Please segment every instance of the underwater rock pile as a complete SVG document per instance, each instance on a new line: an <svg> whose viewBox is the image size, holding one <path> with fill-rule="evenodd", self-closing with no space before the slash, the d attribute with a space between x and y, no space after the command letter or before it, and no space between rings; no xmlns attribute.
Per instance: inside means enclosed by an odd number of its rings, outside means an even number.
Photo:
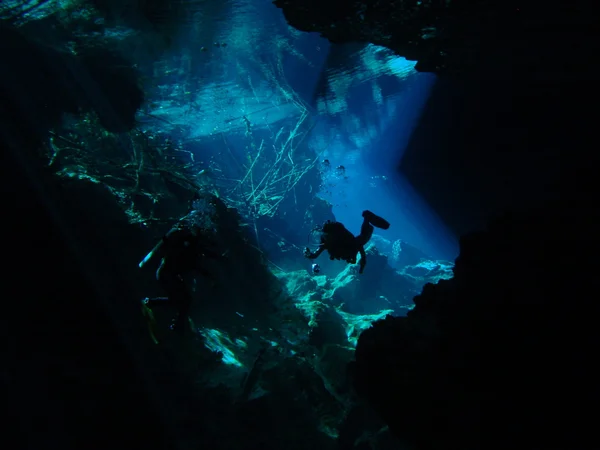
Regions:
<svg viewBox="0 0 600 450"><path fill-rule="evenodd" d="M389 317L376 322L359 337L353 369L355 389L385 420L394 434L417 449L502 449L517 444L532 449L595 448L597 441L587 412L598 393L594 356L599 340L594 324L597 307L588 301L593 276L586 263L592 257L585 245L598 221L584 204L580 209L573 204L554 204L547 208L505 215L492 223L486 231L465 236L460 240L460 253L454 269L454 278L427 285L414 300L415 306L405 317Z"/></svg>
<svg viewBox="0 0 600 450"><path fill-rule="evenodd" d="M407 309L412 306L412 298L419 293L424 284L452 277L452 262L434 260L428 257L415 257L405 261L413 264L400 266L394 263L393 255L388 256L379 248L390 249L391 245L386 246L384 240L380 238L366 248L368 262L363 274L358 274L358 266L322 258L318 261L322 272L314 277L319 288L315 290L309 288L305 291L295 295L300 298L310 297L309 292L345 312L353 314L376 314L383 310L392 310L395 314L404 315ZM286 283L291 283L291 292L298 292L297 280L291 281L286 278ZM310 278L305 271L298 271L299 276ZM421 252L417 254L425 256Z"/></svg>

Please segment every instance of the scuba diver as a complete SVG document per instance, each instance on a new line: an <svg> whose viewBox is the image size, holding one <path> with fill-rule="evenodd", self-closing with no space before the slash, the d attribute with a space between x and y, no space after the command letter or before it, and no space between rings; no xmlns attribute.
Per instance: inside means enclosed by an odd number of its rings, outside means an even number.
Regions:
<svg viewBox="0 0 600 450"><path fill-rule="evenodd" d="M363 273L366 262L366 255L364 247L371 238L375 227L387 230L390 226L389 222L367 210L362 212L363 221L360 234L355 237L341 222L328 221L323 225L322 230L321 241L318 249L314 253L308 248L305 249L304 256L309 259L316 259L323 251L327 250L331 259L343 260L354 265L357 261L357 253L361 254L359 273Z"/></svg>
<svg viewBox="0 0 600 450"><path fill-rule="evenodd" d="M158 342L154 334L155 320L150 306L167 305L177 310L177 315L170 329L185 334L191 330L192 326L189 315L192 301L192 291L189 285L191 275L199 273L208 278L214 278L211 273L202 267L202 262L205 257L217 259L222 256L211 248L213 244L208 236L207 230L201 225L207 221L202 218L204 211L192 210L186 216L176 223L139 264L140 269L152 259L158 255L161 259L156 275L157 281L166 293L167 297L146 298L142 300L142 311L149 321L150 335L157 344Z"/></svg>

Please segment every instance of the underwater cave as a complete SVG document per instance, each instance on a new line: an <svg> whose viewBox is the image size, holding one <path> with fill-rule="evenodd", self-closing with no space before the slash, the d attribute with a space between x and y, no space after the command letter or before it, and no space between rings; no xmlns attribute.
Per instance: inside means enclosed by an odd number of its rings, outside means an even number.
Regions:
<svg viewBox="0 0 600 450"><path fill-rule="evenodd" d="M6 390L7 446L72 449L122 447L154 449L492 450L521 445L533 450L598 448L593 410L598 397L594 356L599 343L594 302L598 219L595 180L595 105L599 97L595 4L590 1L429 1L183 0L10 0L0 3L0 128L5 236L3 384Z"/></svg>

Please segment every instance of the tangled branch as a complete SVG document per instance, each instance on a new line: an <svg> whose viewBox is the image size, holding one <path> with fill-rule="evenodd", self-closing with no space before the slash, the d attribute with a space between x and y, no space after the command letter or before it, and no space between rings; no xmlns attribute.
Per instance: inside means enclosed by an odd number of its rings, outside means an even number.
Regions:
<svg viewBox="0 0 600 450"><path fill-rule="evenodd" d="M45 152L49 167L60 177L83 179L106 186L114 195L126 211L132 223L147 223L162 222L162 220L153 216L153 210L142 211L138 204L143 198L150 199L144 204L154 204L171 195L175 185L179 187L179 192L196 191L203 189L206 179L202 164L195 161L193 153L176 144L167 138L148 132L137 130L119 136L105 132L94 117L88 116L82 120L78 120L51 132L45 147Z"/></svg>

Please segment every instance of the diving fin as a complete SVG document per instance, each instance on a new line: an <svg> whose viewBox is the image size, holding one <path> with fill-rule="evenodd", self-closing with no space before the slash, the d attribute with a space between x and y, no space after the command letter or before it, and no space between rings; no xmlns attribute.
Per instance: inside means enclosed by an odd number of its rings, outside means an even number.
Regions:
<svg viewBox="0 0 600 450"><path fill-rule="evenodd" d="M153 311L148 307L147 303L147 299L143 299L141 309L142 309L142 313L147 322L149 333L151 338L155 344L158 344L159 342L155 335L156 327L156 320L154 316Z"/></svg>
<svg viewBox="0 0 600 450"><path fill-rule="evenodd" d="M386 220L381 217L376 215L370 211L366 210L362 213L363 218L367 219L369 223L375 227L386 230L390 228L390 223Z"/></svg>

